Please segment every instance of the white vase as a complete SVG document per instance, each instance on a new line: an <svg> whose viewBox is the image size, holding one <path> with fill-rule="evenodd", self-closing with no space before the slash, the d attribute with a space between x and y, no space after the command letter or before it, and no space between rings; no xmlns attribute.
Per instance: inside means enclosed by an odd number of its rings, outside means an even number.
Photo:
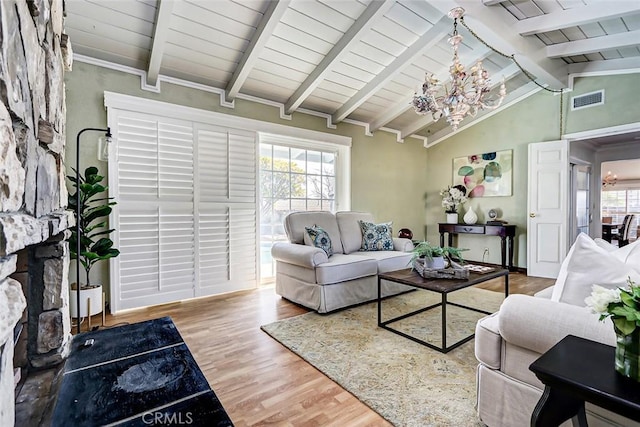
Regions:
<svg viewBox="0 0 640 427"><path fill-rule="evenodd" d="M450 224L457 224L458 222L458 213L446 213L446 222Z"/></svg>
<svg viewBox="0 0 640 427"><path fill-rule="evenodd" d="M476 224L478 219L477 215L474 210L473 206L470 206L463 218L464 222L467 224Z"/></svg>

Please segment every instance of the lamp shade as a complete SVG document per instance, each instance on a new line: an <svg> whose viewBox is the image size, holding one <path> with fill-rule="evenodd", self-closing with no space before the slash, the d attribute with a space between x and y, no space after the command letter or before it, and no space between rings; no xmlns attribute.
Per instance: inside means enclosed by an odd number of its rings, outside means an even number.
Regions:
<svg viewBox="0 0 640 427"><path fill-rule="evenodd" d="M99 138L98 151L98 160L105 162L109 160L109 153L110 147L112 140L112 136L103 136Z"/></svg>

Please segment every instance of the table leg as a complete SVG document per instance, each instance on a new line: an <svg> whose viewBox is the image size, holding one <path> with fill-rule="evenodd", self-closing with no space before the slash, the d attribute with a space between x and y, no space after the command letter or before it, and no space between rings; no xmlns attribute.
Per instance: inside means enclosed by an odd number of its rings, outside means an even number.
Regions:
<svg viewBox="0 0 640 427"><path fill-rule="evenodd" d="M509 235L508 240L508 260L509 270L512 271L513 269L513 264L514 244L514 237Z"/></svg>
<svg viewBox="0 0 640 427"><path fill-rule="evenodd" d="M505 294L505 298L509 296L509 275L508 273L504 276Z"/></svg>
<svg viewBox="0 0 640 427"><path fill-rule="evenodd" d="M501 260L502 268L506 268L507 267L506 258L506 236L501 236Z"/></svg>
<svg viewBox="0 0 640 427"><path fill-rule="evenodd" d="M440 247L444 247L444 232L440 232Z"/></svg>
<svg viewBox="0 0 640 427"><path fill-rule="evenodd" d="M382 279L378 278L377 282L377 293L378 291L377 298L377 305L378 303L377 309L378 321L378 325L379 327L382 323L381 310L381 280Z"/></svg>
<svg viewBox="0 0 640 427"><path fill-rule="evenodd" d="M577 421L577 427L587 427L584 409L584 401L570 396L556 390L546 385L544 392L537 404L532 414L531 421L531 427L537 427L558 426L565 421L573 418L574 426Z"/></svg>
<svg viewBox="0 0 640 427"><path fill-rule="evenodd" d="M453 247L453 237L452 233L449 233L448 236L448 245L449 247Z"/></svg>
<svg viewBox="0 0 640 427"><path fill-rule="evenodd" d="M446 341L446 314L447 298L447 294L443 292L442 295L442 348L445 353L447 348Z"/></svg>

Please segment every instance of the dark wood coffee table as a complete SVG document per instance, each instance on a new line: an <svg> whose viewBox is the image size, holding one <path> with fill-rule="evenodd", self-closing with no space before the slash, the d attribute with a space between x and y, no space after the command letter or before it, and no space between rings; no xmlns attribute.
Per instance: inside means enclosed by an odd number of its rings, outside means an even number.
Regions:
<svg viewBox="0 0 640 427"><path fill-rule="evenodd" d="M378 274L378 326L445 354L474 338L474 333L449 346L446 344L447 306L450 305L485 314L493 314L488 311L451 302L447 298L448 294L475 285L504 276L505 298L509 294L509 272L506 268L483 274L471 273L469 279L462 280L452 279L427 279L420 276L417 272L409 269ZM441 302L414 311L388 320L382 321L382 309L381 284L382 280L403 284L418 289L427 290L441 294ZM389 326L390 324L438 307L442 308L441 320L442 326L442 345L438 346L393 328Z"/></svg>

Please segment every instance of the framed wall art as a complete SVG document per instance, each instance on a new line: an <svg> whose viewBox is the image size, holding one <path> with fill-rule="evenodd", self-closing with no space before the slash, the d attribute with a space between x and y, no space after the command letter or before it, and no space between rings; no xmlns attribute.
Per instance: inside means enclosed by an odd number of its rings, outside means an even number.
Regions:
<svg viewBox="0 0 640 427"><path fill-rule="evenodd" d="M463 185L467 190L467 197L474 197L512 196L512 178L513 150L505 150L471 155L464 157L453 158L453 185Z"/></svg>

